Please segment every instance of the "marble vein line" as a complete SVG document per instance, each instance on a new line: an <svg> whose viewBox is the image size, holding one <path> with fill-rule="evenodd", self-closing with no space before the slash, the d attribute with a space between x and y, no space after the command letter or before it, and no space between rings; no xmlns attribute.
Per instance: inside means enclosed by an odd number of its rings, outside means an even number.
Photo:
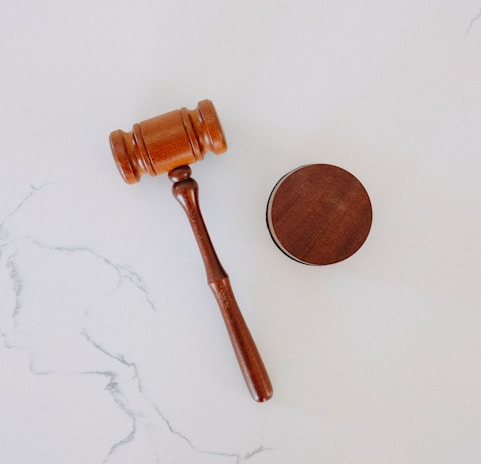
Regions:
<svg viewBox="0 0 481 464"><path fill-rule="evenodd" d="M102 462L106 463L120 447L124 446L133 441L137 433L137 425L140 414L127 405L125 397L120 388L119 374L113 371L107 370L98 370L75 372L63 372L57 371L37 370L34 365L34 360L30 359L30 371L32 375L39 376L68 375L79 375L100 376L107 379L107 384L105 388L110 394L118 408L130 418L132 424L130 432L122 439L110 446L109 450ZM106 351L101 348L102 353Z"/></svg>
<svg viewBox="0 0 481 464"><path fill-rule="evenodd" d="M59 182L47 182L38 186L33 184L32 184L28 192L14 207L3 219L0 223L0 248L6 245L9 234L6 225L21 209L29 200L39 192L45 188L54 185L59 184Z"/></svg>
<svg viewBox="0 0 481 464"><path fill-rule="evenodd" d="M23 240L27 240L37 247L57 252L68 253L85 252L90 254L116 270L119 276L119 288L124 279L129 280L144 296L151 308L155 311L155 306L149 295L145 284L140 275L128 267L115 264L107 258L86 247L50 247L31 237L25 237ZM127 406L124 396L119 387L118 374L113 371L98 371L79 372L82 375L100 375L109 379L106 388L119 408L131 418L132 428L128 435L118 442L111 446L110 450L104 460L105 462L121 447L134 440L137 430L138 413ZM9 318L14 326L9 331L16 334L18 326L17 320L21 310L21 296L23 288L23 282L15 263L15 251L7 259L5 263L8 278L15 296L14 308ZM4 218L0 224L0 251L4 250L6 246L14 244L18 240L10 239L6 226L7 222L16 215L27 202L49 183L38 187L33 185L28 193ZM136 365L126 361L122 355L114 355L110 353L93 340L84 329L82 334L95 348L128 368L134 371L133 377L137 382L137 387L141 392L141 387ZM32 375L60 375L64 373L53 371L36 371L33 354L30 353L29 369ZM11 345L7 340L10 334L2 328L0 334L4 340L4 344L7 349L20 348L19 346Z"/></svg>
<svg viewBox="0 0 481 464"><path fill-rule="evenodd" d="M89 254L115 270L119 277L119 282L117 288L121 286L124 279L132 283L143 294L146 301L152 310L152 311L156 311L155 305L148 291L147 285L141 276L129 266L118 264L114 262L105 256L88 247L78 246L53 246L45 244L31 237L24 237L39 248L61 253L85 253Z"/></svg>
<svg viewBox="0 0 481 464"><path fill-rule="evenodd" d="M247 460L251 458L256 455L266 451L267 451L271 450L262 446L259 446L258 448L251 452L246 454L243 458L245 459L243 460Z"/></svg>
<svg viewBox="0 0 481 464"><path fill-rule="evenodd" d="M84 252L88 253L102 261L106 264L115 269L119 276L119 287L123 279L129 280L135 286L144 294L146 300L154 312L156 309L154 303L148 292L146 283L140 275L129 266L117 264L106 257L87 247L50 247L31 237L25 237L34 244L43 249L49 249L53 251L72 253L79 252ZM49 182L39 186L31 185L29 191L25 196L4 218L0 224L0 248L4 247L9 234L5 226L10 219L15 216L22 207L36 194L46 187L56 184L56 182Z"/></svg>
<svg viewBox="0 0 481 464"><path fill-rule="evenodd" d="M11 288L15 296L15 304L10 319L12 322L11 333L7 332L4 328L0 328L0 334L3 339L3 344L6 349L19 348L18 346L9 342L9 336L17 333L18 325L17 318L21 310L21 296L23 289L23 284L21 276L17 269L15 262L15 250L7 259L5 265L11 285ZM46 187L54 183L50 182L37 186L32 184L28 192L3 219L0 223L0 257L3 250L15 241L9 240L9 233L6 226L9 220L15 216L19 211L33 196Z"/></svg>
<svg viewBox="0 0 481 464"><path fill-rule="evenodd" d="M2 323L0 326L0 335L3 340L3 346L7 349L19 348L16 344L11 341L11 337L17 332L17 317L20 311L21 304L20 295L22 291L23 285L19 275L15 268L13 257L9 256L5 264L5 266L7 273L8 284L10 284L10 288L14 295L14 302L11 314L5 315L5 322L2 316Z"/></svg>
<svg viewBox="0 0 481 464"><path fill-rule="evenodd" d="M128 435L116 443L111 446L109 451L102 462L105 463L113 456L118 449L133 441L136 437L137 433L138 413L127 406L123 400L123 396L120 390L117 375L112 372L107 372L103 373L98 373L106 376L110 378L107 388L116 403L122 411L128 415L132 422L132 428Z"/></svg>
<svg viewBox="0 0 481 464"><path fill-rule="evenodd" d="M162 413L158 407L154 405L155 410L161 419L163 420L170 432L177 436L181 439L186 442L191 449L197 453L202 454L222 457L226 457L235 459L235 464L240 464L247 461L247 460L260 453L270 449L260 446L253 451L247 453L243 455L236 453L232 453L211 451L203 450L197 447L192 443L190 439L175 429L173 427L170 422Z"/></svg>
<svg viewBox="0 0 481 464"><path fill-rule="evenodd" d="M23 239L29 241L36 246L40 248L63 253L70 253L85 252L100 260L114 269L118 273L119 279L118 287L120 287L124 279L130 281L143 295L146 301L153 311L157 311L155 305L149 294L146 284L140 275L128 266L114 263L113 261L91 249L86 247L59 247L46 245L31 237L28 236ZM0 327L0 335L3 340L3 345L8 349L15 347L20 348L10 343L8 339L10 335L18 334L18 324L17 320L21 310L21 296L23 288L22 280L15 263L15 253L11 253L5 265L9 274L12 288L15 295L16 302L11 316L12 326L10 330L10 334L2 327ZM0 251L9 245L11 245L19 240L11 239L6 225L21 209L36 194L48 186L55 184L53 181L39 186L31 185L29 191L0 222Z"/></svg>
<svg viewBox="0 0 481 464"><path fill-rule="evenodd" d="M13 309L12 318L14 322L14 326L17 327L17 317L20 311L21 307L21 296L23 289L23 283L15 263L15 254L11 254L7 259L6 266L10 280L11 280L12 286L15 296L15 305Z"/></svg>
<svg viewBox="0 0 481 464"><path fill-rule="evenodd" d="M192 443L190 439L180 432L173 428L170 421L163 415L158 406L154 405L155 411L165 424L170 432L178 437L182 440L187 443L190 448L197 453L204 454L234 458L238 457L238 454L233 453L229 453L215 452L202 450L198 448Z"/></svg>
<svg viewBox="0 0 481 464"><path fill-rule="evenodd" d="M3 344L6 349L20 348L19 342L12 341L20 335L18 331L18 317L21 311L22 305L22 294L24 289L24 285L22 279L15 262L16 250L11 247L8 251L6 246L0 246L0 254L4 254L2 258L4 269L2 276L3 284L5 287L2 292L9 291L13 301L6 304L2 300L2 304L8 305L10 309L2 308L0 332L3 340ZM8 284L8 291L6 289Z"/></svg>
<svg viewBox="0 0 481 464"><path fill-rule="evenodd" d="M124 356L120 354L114 354L97 342L84 330L83 335L92 346L108 357L128 368L134 371L134 377L137 381L137 385L136 389L140 396L137 400L137 410L134 410L126 405L126 400L118 385L118 376L112 372L92 372L92 374L107 375L111 378L108 388L118 406L126 413L128 414L132 421L132 430L126 437L111 446L110 450L103 462L106 463L121 447L126 445L134 440L137 432L139 418L146 418L149 414L149 409L153 408L155 412L165 424L170 433L176 436L182 440L188 445L190 449L196 453L235 459L235 463L239 464L262 452L267 451L267 448L260 446L254 450L244 455L237 453L231 453L203 450L194 445L189 438L174 428L164 414L162 414L158 406L148 399L143 392L136 364L126 360Z"/></svg>
<svg viewBox="0 0 481 464"><path fill-rule="evenodd" d="M21 296L23 289L23 284L22 279L15 263L15 250L8 257L4 263L10 283L10 288L14 294L15 302L11 313L8 318L11 322L9 328L1 327L0 331L3 341L3 346L8 349L20 348L10 341L10 337L14 335L17 331L18 324L17 319L21 309ZM7 247L12 244L9 241L9 234L6 225L11 218L15 216L20 209L38 192L46 186L39 186L31 185L29 191L7 215L3 219L0 223L0 255L6 251Z"/></svg>
<svg viewBox="0 0 481 464"><path fill-rule="evenodd" d="M39 376L66 375L79 375L100 376L106 378L108 382L105 388L107 390L120 411L127 415L131 421L131 429L127 435L117 442L111 445L109 450L102 462L106 463L121 447L126 445L134 440L136 436L138 427L138 421L142 414L127 405L128 399L122 391L121 386L120 373L113 370L97 370L74 372L65 372L49 370L36 370L32 354L29 365L32 375ZM126 367L134 370L134 374L133 378L137 380L136 388L140 391L140 382L138 381L137 366L133 363L127 362L122 355L115 355L111 353L96 342L83 329L82 334L88 343L105 355Z"/></svg>
<svg viewBox="0 0 481 464"><path fill-rule="evenodd" d="M107 356L119 362L134 372L132 378L137 381L137 385L139 392L142 392L142 388L139 377L138 373L138 369L136 363L128 362L123 355L119 354L113 354L108 351L98 343L94 341L84 328L81 333L84 338L98 350Z"/></svg>
<svg viewBox="0 0 481 464"><path fill-rule="evenodd" d="M474 25L481 17L481 8L478 13L471 21L466 31L466 35L470 35L469 34Z"/></svg>
<svg viewBox="0 0 481 464"><path fill-rule="evenodd" d="M119 448L126 445L134 440L137 434L139 414L125 404L124 396L119 387L118 374L112 371L106 371L98 370L86 371L75 373L69 373L54 371L40 371L36 370L32 361L30 363L30 370L33 375L40 376L65 375L88 375L105 377L107 381L106 389L119 409L129 417L132 423L130 432L123 438L117 442L111 445L107 454L101 462L106 464Z"/></svg>
<svg viewBox="0 0 481 464"><path fill-rule="evenodd" d="M21 277L15 265L15 251L6 260L5 265L11 285L11 288L15 296L15 303L11 317L13 325L12 331L17 327L17 317L21 308L21 294L23 289L23 285ZM20 201L3 219L0 223L0 251L3 251L9 243L8 241L9 235L6 225L11 218L15 216L20 209L39 191L46 186L38 186L31 185L28 193ZM10 349L15 347L8 340L9 335L5 329L1 328L0 333L3 339L5 348Z"/></svg>
<svg viewBox="0 0 481 464"><path fill-rule="evenodd" d="M113 370L97 370L66 373L54 371L39 371L35 369L35 363L31 353L29 366L32 375L97 375L109 379L106 388L121 411L129 417L132 423L130 432L123 438L111 446L103 461L105 463L121 448L135 440L138 430L138 421L153 413L162 420L170 433L184 441L193 452L235 459L236 464L239 464L268 449L261 446L246 454L220 452L203 450L195 446L190 439L173 428L170 421L161 413L159 408L144 395L136 363L128 362L122 354L114 354L92 338L84 327L81 334L95 349L133 373L130 378L135 381L135 389L139 396L135 398L129 398L122 390L125 386L120 378L120 373ZM87 253L100 260L105 264L115 269L119 277L118 288L125 279L132 283L142 294L152 310L156 311L155 305L148 293L147 286L140 275L127 266L117 264L106 257L87 247L49 246L29 236L22 238L37 247L61 253ZM13 326L11 330L17 332L17 319L21 311L22 304L21 299L23 288L23 282L15 263L16 250L7 259L5 264L7 272L15 297L15 301L11 316ZM32 185L28 193L4 218L0 225L0 252L8 245L12 245L19 240L10 239L6 224L35 194L49 184L39 186ZM0 334L4 339L5 348L22 348L15 345L10 346L7 342L8 333L2 328ZM132 401L136 403L134 408L129 405ZM154 451L154 459L160 462Z"/></svg>
<svg viewBox="0 0 481 464"><path fill-rule="evenodd" d="M122 447L134 441L136 437L138 428L138 420L143 416L140 412L128 406L127 402L128 400L126 396L122 391L120 385L119 374L112 371L93 371L86 374L106 376L110 380L106 388L121 411L128 415L132 423L132 427L128 435L112 445L109 451L102 462L105 463ZM136 379L136 389L138 393L142 394L142 388L138 373L138 369L135 363L128 362L122 354L113 354L90 336L84 327L82 335L93 347L104 355L125 367L130 371L134 372L132 379Z"/></svg>
<svg viewBox="0 0 481 464"><path fill-rule="evenodd" d="M31 185L30 190L27 194L14 208L11 212L6 215L0 224L0 230L4 233L6 233L5 226L9 219L11 219L23 206L34 195L45 187L51 184L46 184L39 186Z"/></svg>

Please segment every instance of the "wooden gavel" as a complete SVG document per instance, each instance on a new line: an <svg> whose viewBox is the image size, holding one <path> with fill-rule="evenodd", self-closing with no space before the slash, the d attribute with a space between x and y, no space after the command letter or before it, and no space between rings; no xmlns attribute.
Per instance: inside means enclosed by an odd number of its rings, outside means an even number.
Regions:
<svg viewBox="0 0 481 464"><path fill-rule="evenodd" d="M227 149L225 137L214 107L211 101L203 100L198 103L198 107L193 110L183 108L134 124L132 132L115 131L110 134L110 142L113 155L120 172L125 181L130 184L138 182L142 174L147 173L153 176L168 172L169 178L173 183L172 192L185 211L196 239L205 266L208 283L218 303L235 353L247 386L255 401L264 402L271 398L273 393L272 386L265 367L233 294L228 275L222 267L211 241L200 210L198 199L198 183L190 177L191 169L188 165L203 159L207 151L222 155Z"/></svg>

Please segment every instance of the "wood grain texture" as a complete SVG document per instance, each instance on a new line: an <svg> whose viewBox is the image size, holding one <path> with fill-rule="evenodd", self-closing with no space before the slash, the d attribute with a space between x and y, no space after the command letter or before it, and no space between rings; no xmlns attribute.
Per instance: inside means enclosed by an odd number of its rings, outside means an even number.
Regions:
<svg viewBox="0 0 481 464"><path fill-rule="evenodd" d="M133 131L127 133L120 130L110 133L110 143L115 162L124 180L130 184L138 182L143 174L147 173L153 176L168 172L170 180L174 183L172 188L173 194L183 208L190 223L204 262L208 283L216 299L220 309L244 379L253 398L260 403L271 399L273 392L271 382L259 353L235 299L228 276L221 264L214 249L201 214L198 199L198 186L196 181L190 177L191 169L188 165L203 159L206 152L223 153L228 149L225 137L214 106L210 100L202 100L195 110L179 109L133 125Z"/></svg>
<svg viewBox="0 0 481 464"><path fill-rule="evenodd" d="M172 170L169 174L170 179L174 182L172 189L174 196L182 206L189 220L205 266L208 283L216 299L221 312L236 356L244 379L253 399L259 402L264 402L271 398L273 394L272 386L266 369L234 296L228 276L221 264L214 249L202 216L198 199L198 183L190 177L191 171L190 166L183 166Z"/></svg>
<svg viewBox="0 0 481 464"><path fill-rule="evenodd" d="M372 224L372 206L367 192L358 179L342 168L326 164L314 164L301 167L289 173L280 180L272 192L268 202L267 213L267 224L272 237L277 246L288 256L304 264L319 265L333 264L345 260L356 252L366 240Z"/></svg>
<svg viewBox="0 0 481 464"><path fill-rule="evenodd" d="M227 145L224 134L213 103L209 100L201 100L193 111L183 108L134 124L132 131L126 132L119 130L113 131L110 135L110 143L115 162L123 179L130 184L138 182L141 176L145 173L155 176L169 171L179 166L191 164L203 159L207 152L221 154L226 151Z"/></svg>

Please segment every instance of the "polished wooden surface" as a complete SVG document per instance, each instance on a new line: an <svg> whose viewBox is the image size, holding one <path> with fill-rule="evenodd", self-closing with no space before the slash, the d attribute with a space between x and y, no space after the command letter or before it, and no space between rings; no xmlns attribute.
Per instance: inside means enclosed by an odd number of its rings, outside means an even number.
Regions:
<svg viewBox="0 0 481 464"><path fill-rule="evenodd" d="M134 124L132 131L126 132L119 130L113 131L110 135L110 143L113 155L120 173L127 183L134 183L138 182L142 174L147 173L153 176L167 172L178 166L191 164L203 159L207 152L218 154L224 153L227 148L225 137L213 103L209 100L199 101L197 108L190 110L183 108Z"/></svg>
<svg viewBox="0 0 481 464"><path fill-rule="evenodd" d="M186 213L197 241L206 270L208 283L217 301L223 317L242 373L252 397L259 402L267 401L273 394L272 386L265 367L235 299L228 276L220 263L210 239L198 204L198 186L196 181L190 177L191 170L188 165L203 159L206 152L224 153L227 148L225 137L213 103L209 100L199 101L197 109L191 110L184 108L167 113L134 125L133 130L127 133L120 130L110 133L110 144L115 161L122 177L129 185L138 181L143 173L147 173L153 176L168 172L173 185L173 194Z"/></svg>
<svg viewBox="0 0 481 464"><path fill-rule="evenodd" d="M348 258L360 248L368 236L372 221L372 208L368 193L358 179L344 169L326 164L315 164L301 167L289 173L281 179L275 187L269 199L267 211L267 221L270 233L277 246L288 256L304 264L321 265L332 264Z"/></svg>
<svg viewBox="0 0 481 464"><path fill-rule="evenodd" d="M265 367L235 299L228 276L221 264L213 247L200 210L198 198L198 183L190 177L191 171L190 166L182 166L172 170L169 174L169 178L174 182L172 189L174 195L185 211L192 228L204 262L208 283L217 301L223 317L242 373L248 388L253 398L259 402L263 402L272 397L273 389Z"/></svg>

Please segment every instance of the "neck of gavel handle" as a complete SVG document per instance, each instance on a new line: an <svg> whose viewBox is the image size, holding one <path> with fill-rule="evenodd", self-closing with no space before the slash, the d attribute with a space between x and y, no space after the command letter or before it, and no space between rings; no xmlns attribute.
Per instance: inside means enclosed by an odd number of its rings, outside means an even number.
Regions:
<svg viewBox="0 0 481 464"><path fill-rule="evenodd" d="M230 284L229 278L218 258L211 241L200 210L198 199L198 183L190 177L174 183L172 188L173 194L183 208L189 220L205 266L208 283L216 299L223 317L231 342L243 376L249 390L254 400L260 402L266 401L272 397L273 390L270 380L263 362L237 303Z"/></svg>

